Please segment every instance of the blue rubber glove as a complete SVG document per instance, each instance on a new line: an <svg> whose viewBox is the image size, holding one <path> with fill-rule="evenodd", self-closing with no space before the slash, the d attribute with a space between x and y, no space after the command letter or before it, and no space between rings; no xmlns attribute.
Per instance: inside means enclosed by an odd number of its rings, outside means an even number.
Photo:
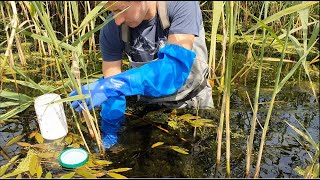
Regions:
<svg viewBox="0 0 320 180"><path fill-rule="evenodd" d="M98 80L90 84L81 87L83 94L89 94L89 88L90 90L93 104L90 103L90 99L86 98L85 100L88 106L89 110L100 105L110 97L117 96L121 96L142 95L146 96L159 97L173 94L181 88L186 81L192 67L196 54L192 51L178 45L172 44L168 44L159 50L158 55L158 60L146 64L138 68L134 68L113 76L104 79ZM79 100L72 102L72 107L78 111L81 111L82 102ZM77 91L74 90L69 96L77 95Z"/></svg>
<svg viewBox="0 0 320 180"><path fill-rule="evenodd" d="M102 121L101 120L102 140L104 148L109 148L116 144L118 141L118 136L117 134L119 129L121 125L125 120L125 116L124 115L126 107L126 101L125 96L114 96L116 97L111 97L106 100L106 101L102 103L101 107L102 107L100 114Z"/></svg>

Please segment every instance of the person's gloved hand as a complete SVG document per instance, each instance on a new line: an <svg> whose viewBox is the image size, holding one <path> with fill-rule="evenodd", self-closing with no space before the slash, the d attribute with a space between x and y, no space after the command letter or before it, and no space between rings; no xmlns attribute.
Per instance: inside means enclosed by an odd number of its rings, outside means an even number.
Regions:
<svg viewBox="0 0 320 180"><path fill-rule="evenodd" d="M90 103L90 98L86 98L85 101L87 105L89 110L91 110L93 106L94 107L100 106L103 102L107 100L107 97L103 90L104 90L103 86L103 82L104 78L103 76L96 81L92 83L85 85L81 87L82 94L89 94L89 89L91 93L91 94L95 94L91 96L93 104ZM73 108L78 112L83 110L84 108L81 100L77 100L79 101L74 101L71 103ZM75 90L69 94L70 98L72 96L78 95L77 91Z"/></svg>
<svg viewBox="0 0 320 180"><path fill-rule="evenodd" d="M118 141L118 131L121 125L125 120L125 116L124 115L126 107L126 101L125 96L114 96L116 97L111 97L106 100L106 101L102 103L101 108L102 108L100 114L102 121L101 120L102 140L104 148L109 148L116 144Z"/></svg>
<svg viewBox="0 0 320 180"><path fill-rule="evenodd" d="M110 97L117 96L121 96L142 95L146 96L159 97L173 94L181 88L186 81L192 67L196 54L192 51L181 46L173 44L168 44L159 50L158 55L158 60L146 64L138 68L134 68L121 73L92 83L88 85L82 86L82 94L88 94L90 89L93 104L91 104L88 97L86 100L89 110L100 105ZM80 100L72 102L72 107L79 111L81 110L82 102ZM72 91L69 96L77 95L77 91Z"/></svg>

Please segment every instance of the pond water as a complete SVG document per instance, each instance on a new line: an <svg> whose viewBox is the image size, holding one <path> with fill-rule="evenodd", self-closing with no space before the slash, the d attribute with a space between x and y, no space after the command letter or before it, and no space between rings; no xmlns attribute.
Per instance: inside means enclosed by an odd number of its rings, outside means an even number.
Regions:
<svg viewBox="0 0 320 180"><path fill-rule="evenodd" d="M119 143L114 147L106 151L106 159L113 162L107 169L127 167L132 169L121 174L127 177L134 178L140 177L147 178L173 177L180 178L213 178L215 173L216 153L217 144L216 139L216 130L219 122L221 97L216 91L213 96L215 105L215 111L200 111L198 116L214 120L214 127L202 127L196 129L196 136L194 137L194 128L188 125L176 130L169 127L166 120L170 111L156 111L143 121L135 116L127 115L126 120L119 133ZM319 143L319 106L311 92L297 85L284 87L277 96L270 122L262 158L260 176L262 178L297 178L302 177L292 169L298 166L304 168L311 163L308 151L312 157L314 152L311 146L283 121L285 120L296 127L302 129L298 122L299 120L311 135L315 142ZM236 178L244 177L245 168L246 146L247 137L249 134L252 111L245 93L246 90L253 100L255 87L233 86L231 101L231 114L230 118L231 134L231 177ZM0 147L4 147L9 140L18 135L25 133L29 134L38 127L34 110L32 106L19 115L19 122L8 123L0 128ZM263 127L268 109L268 104L263 102L270 101L273 88L263 87L260 94L258 119ZM260 142L262 129L257 123L253 152L251 174L253 174ZM129 98L127 112L142 117L146 112L135 105L133 99ZM5 149L8 156L13 157L21 152L21 147L14 143ZM223 137L221 166L218 177L225 177L225 141ZM187 150L189 154L182 154L165 147L169 145L178 146ZM2 154L0 158L0 166L9 162ZM155 142L165 142L162 146L151 148ZM30 139L26 136L21 141L33 143L35 139ZM178 114L192 113L196 115L194 111L180 110ZM170 135L154 125L154 123L170 131ZM163 119L162 124L158 119ZM302 144L295 139L296 137ZM186 141L181 140L183 137Z"/></svg>

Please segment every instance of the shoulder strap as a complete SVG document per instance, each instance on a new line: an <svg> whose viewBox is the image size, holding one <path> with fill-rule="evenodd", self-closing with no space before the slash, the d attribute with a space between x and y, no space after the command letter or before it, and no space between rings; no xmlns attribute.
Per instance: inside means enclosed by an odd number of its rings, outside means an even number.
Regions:
<svg viewBox="0 0 320 180"><path fill-rule="evenodd" d="M130 33L129 28L127 25L123 24L121 26L122 39L125 43L128 42L129 42Z"/></svg>
<svg viewBox="0 0 320 180"><path fill-rule="evenodd" d="M167 12L167 1L157 1L157 11L159 15L160 20L163 30L168 29L166 28L170 27L170 25L169 18Z"/></svg>

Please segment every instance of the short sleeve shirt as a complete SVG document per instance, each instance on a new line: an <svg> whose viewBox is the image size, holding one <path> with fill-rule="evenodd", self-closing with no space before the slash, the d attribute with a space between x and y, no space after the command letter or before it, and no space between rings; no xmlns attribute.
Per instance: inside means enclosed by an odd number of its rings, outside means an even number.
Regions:
<svg viewBox="0 0 320 180"><path fill-rule="evenodd" d="M140 62L147 62L157 58L157 53L161 45L161 41L166 43L168 35L173 34L192 34L198 37L201 29L202 21L202 16L198 1L167 1L167 13L170 22L170 26L167 30L163 30L158 15L149 20L144 20L136 28L130 28L130 55L133 61ZM103 59L105 61L112 61L121 60L123 57L125 46L124 42L122 41L121 26L117 26L114 20L112 20L100 30L99 41ZM112 13L107 17L112 19Z"/></svg>

